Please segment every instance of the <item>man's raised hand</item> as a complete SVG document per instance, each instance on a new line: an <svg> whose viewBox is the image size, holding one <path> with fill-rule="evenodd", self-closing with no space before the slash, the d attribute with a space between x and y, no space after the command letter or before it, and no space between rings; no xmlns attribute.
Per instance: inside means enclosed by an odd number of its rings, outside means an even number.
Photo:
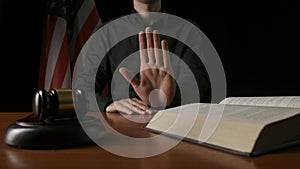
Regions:
<svg viewBox="0 0 300 169"><path fill-rule="evenodd" d="M153 107L165 107L171 104L173 100L176 90L176 85L175 81L172 76L173 72L170 62L170 60L167 43L165 40L160 41L157 31L152 31L150 27L146 27L146 33L142 32L139 33L139 41L140 63L140 75L138 79L129 69L123 67L118 70L123 76L132 86L135 91L144 103Z"/></svg>

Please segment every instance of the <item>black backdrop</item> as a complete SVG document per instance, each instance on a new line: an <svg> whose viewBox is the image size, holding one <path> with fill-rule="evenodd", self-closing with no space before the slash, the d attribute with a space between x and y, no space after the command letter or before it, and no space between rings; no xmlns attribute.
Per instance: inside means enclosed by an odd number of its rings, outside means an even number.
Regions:
<svg viewBox="0 0 300 169"><path fill-rule="evenodd" d="M203 1L204 0L197 1L187 0L181 1L169 0L164 2L168 12L172 14L196 21L214 45L220 56L224 66L227 80L227 92L228 96L265 96L288 95L300 95L299 63L297 58L300 56L299 47L300 30L298 24L300 20L300 15L296 14L300 11L300 7L287 0L260 1L256 0L228 1L219 1L215 0ZM1 48L0 75L1 79L0 84L0 111L31 111L31 102L32 96L37 89L38 79L39 63L42 35L42 29L44 9L44 0L36 1L1 0L0 5L0 16ZM103 22L130 12L132 4L131 0L121 0L116 2L109 0L98 0L97 3L100 13Z"/></svg>

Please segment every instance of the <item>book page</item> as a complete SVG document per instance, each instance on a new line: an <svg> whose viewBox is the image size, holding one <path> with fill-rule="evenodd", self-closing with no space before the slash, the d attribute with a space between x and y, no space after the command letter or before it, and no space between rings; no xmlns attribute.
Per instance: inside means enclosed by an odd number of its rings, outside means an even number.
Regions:
<svg viewBox="0 0 300 169"><path fill-rule="evenodd" d="M243 123L249 123L265 125L284 119L285 119L300 113L300 109L298 108L273 107L269 107L245 105L234 105L226 104L225 107L223 115L223 119L230 120L239 121Z"/></svg>
<svg viewBox="0 0 300 169"><path fill-rule="evenodd" d="M270 97L231 97L227 98L220 102L220 104L225 104L244 105L263 106L280 107L299 108L300 108L300 96L272 96Z"/></svg>
<svg viewBox="0 0 300 169"><path fill-rule="evenodd" d="M194 103L195 104L186 105L170 109L159 111L148 124L146 128L177 136L183 137L194 142L203 143L207 143L243 152L250 152L252 149L259 134L263 127L271 123L286 119L300 113L300 109L296 108L266 107L261 106L235 105L216 104ZM207 118L209 114L220 114L210 110L222 110L221 116L220 120L211 119ZM205 128L205 124L211 124L206 121L218 122L212 132L203 130ZM201 136L205 132L211 133L207 139L203 140ZM197 116L189 111L194 111L198 109ZM195 121L190 120L195 117ZM219 117L209 116L212 117L217 118Z"/></svg>

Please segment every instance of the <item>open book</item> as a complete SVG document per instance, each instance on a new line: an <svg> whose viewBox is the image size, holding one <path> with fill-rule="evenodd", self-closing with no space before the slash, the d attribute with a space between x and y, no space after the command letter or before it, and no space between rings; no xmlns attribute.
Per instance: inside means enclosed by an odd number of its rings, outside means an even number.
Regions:
<svg viewBox="0 0 300 169"><path fill-rule="evenodd" d="M146 126L148 130L164 134L203 145L243 155L255 156L264 154L292 146L300 143L300 96L287 96L281 97L238 97L226 98L218 104L196 103L189 104L177 107L159 111L150 121Z"/></svg>

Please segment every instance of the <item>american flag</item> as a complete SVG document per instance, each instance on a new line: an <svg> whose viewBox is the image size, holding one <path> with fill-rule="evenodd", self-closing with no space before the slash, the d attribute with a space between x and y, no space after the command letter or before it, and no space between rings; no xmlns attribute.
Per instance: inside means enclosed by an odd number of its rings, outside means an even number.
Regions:
<svg viewBox="0 0 300 169"><path fill-rule="evenodd" d="M44 22L43 42L40 66L39 87L48 90L51 88L71 88L71 78L73 69L78 55L85 42L101 23L98 11L95 4L94 0L47 0L47 11Z"/></svg>

